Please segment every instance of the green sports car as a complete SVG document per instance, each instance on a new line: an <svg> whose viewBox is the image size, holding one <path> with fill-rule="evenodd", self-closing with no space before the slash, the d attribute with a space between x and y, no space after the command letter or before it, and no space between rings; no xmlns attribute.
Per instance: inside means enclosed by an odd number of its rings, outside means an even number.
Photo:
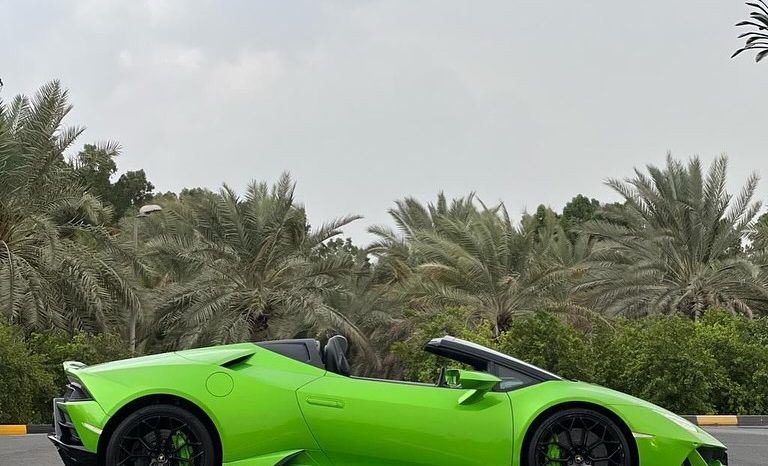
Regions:
<svg viewBox="0 0 768 466"><path fill-rule="evenodd" d="M63 363L70 382L65 396L54 400L55 434L49 436L67 466L95 465L116 466L397 466L718 466L727 464L726 449L717 439L680 417L653 404L602 387L569 380L482 346L448 336L429 341L424 350L454 361L460 369L441 369L433 385L350 376L346 338L336 335L322 349L318 340L306 339L237 344L149 356L88 367L76 362Z"/></svg>

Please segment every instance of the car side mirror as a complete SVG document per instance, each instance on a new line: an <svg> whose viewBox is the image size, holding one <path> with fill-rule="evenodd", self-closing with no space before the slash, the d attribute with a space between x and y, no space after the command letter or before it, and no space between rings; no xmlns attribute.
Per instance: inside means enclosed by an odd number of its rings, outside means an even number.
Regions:
<svg viewBox="0 0 768 466"><path fill-rule="evenodd" d="M486 393L502 381L494 375L483 372L463 370L461 369L450 369L446 371L445 380L449 386L464 389L467 391L459 398L458 403L462 405L469 404L478 401L484 397Z"/></svg>

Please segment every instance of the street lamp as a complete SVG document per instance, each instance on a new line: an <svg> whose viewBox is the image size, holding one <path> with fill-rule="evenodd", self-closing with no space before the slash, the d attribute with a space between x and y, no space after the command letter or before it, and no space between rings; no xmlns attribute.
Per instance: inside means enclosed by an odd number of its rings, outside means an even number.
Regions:
<svg viewBox="0 0 768 466"><path fill-rule="evenodd" d="M138 233L139 219L148 216L153 213L162 210L161 206L154 204L148 204L139 208L139 213L135 216L133 237L134 243L134 255L138 258ZM132 309L129 332L130 348L132 353L135 353L136 347L137 309Z"/></svg>

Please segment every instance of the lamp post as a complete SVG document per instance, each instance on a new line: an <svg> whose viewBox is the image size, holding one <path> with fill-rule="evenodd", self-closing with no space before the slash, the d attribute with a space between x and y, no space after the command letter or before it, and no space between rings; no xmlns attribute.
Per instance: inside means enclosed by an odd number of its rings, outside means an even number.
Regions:
<svg viewBox="0 0 768 466"><path fill-rule="evenodd" d="M134 241L134 254L137 258L139 245L138 240L138 228L140 219L148 216L152 213L162 210L161 206L155 204L143 205L139 210L139 213L135 216L134 223L133 239ZM136 339L137 319L138 317L136 308L131 311L129 335L131 353L135 353L136 347Z"/></svg>

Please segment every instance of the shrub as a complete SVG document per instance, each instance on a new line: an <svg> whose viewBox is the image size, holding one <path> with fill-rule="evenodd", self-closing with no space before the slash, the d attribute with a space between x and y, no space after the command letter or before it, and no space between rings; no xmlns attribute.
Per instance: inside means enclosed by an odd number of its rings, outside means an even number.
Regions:
<svg viewBox="0 0 768 466"><path fill-rule="evenodd" d="M660 316L631 320L614 320L611 326L596 322L591 333L586 333L550 314L542 312L513 321L507 330L495 339L488 322L473 323L468 312L461 309L449 309L443 312L420 318L409 340L393 344L393 350L407 379L428 382L434 381L441 366L457 364L425 353L421 348L430 338L450 334L488 346L551 371L561 376L595 383L642 398L679 413L696 414L763 414L768 411L768 319L749 320L723 311L709 310L699 322L678 316Z"/></svg>
<svg viewBox="0 0 768 466"><path fill-rule="evenodd" d="M80 332L71 337L61 332L34 333L26 340L29 347L40 359L43 367L53 381L52 387L47 390L40 391L35 403L43 413L43 419L47 422L51 421L50 406L52 398L61 396L67 383L67 379L62 367L62 362L72 360L79 361L89 365L131 357L128 345L121 337L110 334L95 334Z"/></svg>
<svg viewBox="0 0 768 466"><path fill-rule="evenodd" d="M710 398L712 386L712 376L720 371L717 360L711 355L703 342L696 338L695 325L691 320L682 317L662 316L629 321L617 321L614 330L604 329L595 334L593 344L596 354L595 382L644 399L679 413L704 414L714 412L714 406Z"/></svg>
<svg viewBox="0 0 768 466"><path fill-rule="evenodd" d="M762 339L755 337L763 330L759 328L765 321L750 321L742 317L736 317L727 312L710 310L704 316L701 321L697 323L695 337L707 347L708 351L717 361L718 371L708 375L712 385L710 399L716 412L735 414L768 413L768 347Z"/></svg>
<svg viewBox="0 0 768 466"><path fill-rule="evenodd" d="M423 347L430 339L441 336L450 335L476 342L488 346L493 346L491 325L486 321L472 326L469 312L461 308L449 308L443 312L417 317L418 321L412 334L407 340L393 344L392 351L401 363L403 378L407 380L426 382L435 382L441 367L447 366L456 367L457 363L444 358L440 358L424 351Z"/></svg>
<svg viewBox="0 0 768 466"><path fill-rule="evenodd" d="M441 366L458 366L455 362L439 358L423 351L422 347L429 339L449 334L493 348L532 363L562 376L596 383L628 393L684 414L765 414L768 410L768 318L749 320L723 311L709 310L698 323L682 317L662 316L613 321L612 326L596 323L588 334L550 314L542 312L513 321L506 331L495 339L489 322L473 320L472 314L462 308L451 308L442 312L409 316L415 322L411 337L392 346L396 369L405 379L434 383ZM63 333L49 332L25 336L17 326L0 323L0 423L50 422L50 399L61 394L66 381L61 365L64 360L77 360L90 364L130 357L127 343L116 335L79 333L71 337Z"/></svg>
<svg viewBox="0 0 768 466"><path fill-rule="evenodd" d="M10 325L0 324L0 388L0 424L7 423L13 424L39 422L49 419L51 408L50 397L43 406L39 401L50 393L54 386L53 377L45 368L44 357L31 352L18 328Z"/></svg>
<svg viewBox="0 0 768 466"><path fill-rule="evenodd" d="M59 332L51 332L35 334L25 338L20 328L14 325L0 324L0 388L0 423L51 423L51 400L63 393L67 380L61 365L65 360L77 360L88 364L92 364L130 357L126 343L118 335L78 333L71 337Z"/></svg>
<svg viewBox="0 0 768 466"><path fill-rule="evenodd" d="M512 322L508 329L499 336L497 343L498 349L503 352L567 378L589 381L594 379L595 355L590 337L579 331L549 313L539 312L532 316L518 319Z"/></svg>
<svg viewBox="0 0 768 466"><path fill-rule="evenodd" d="M496 349L566 377L590 381L594 368L594 358L588 337L549 314L543 312L515 320L508 329L497 338L493 337L491 324L485 320L475 324L471 319L471 313L461 308L452 308L440 313L424 318L418 323L411 337L407 340L393 344L393 352L401 361L406 379L433 383L441 366L456 366L457 362L438 358L422 350L423 345L432 338L448 334Z"/></svg>
<svg viewBox="0 0 768 466"><path fill-rule="evenodd" d="M66 383L66 378L62 369L62 362L71 360L83 362L88 365L128 358L132 356L128 348L128 344L119 336L111 334L95 334L80 332L71 337L61 332L33 333L27 341L30 348L33 352L43 357L46 370L54 374L60 391Z"/></svg>

